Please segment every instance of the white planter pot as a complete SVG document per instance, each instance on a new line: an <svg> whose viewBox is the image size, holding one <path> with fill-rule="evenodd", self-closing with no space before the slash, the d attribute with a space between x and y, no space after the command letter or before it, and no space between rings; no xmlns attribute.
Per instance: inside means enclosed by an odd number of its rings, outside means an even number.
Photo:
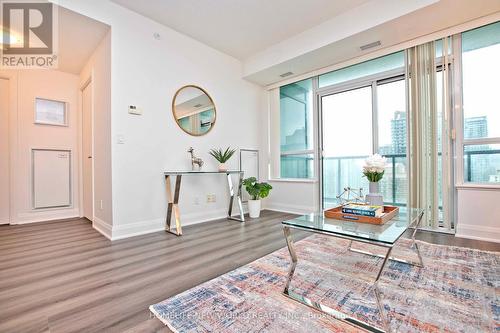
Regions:
<svg viewBox="0 0 500 333"><path fill-rule="evenodd" d="M249 214L251 218L257 218L260 216L261 206L261 200L248 200L248 202Z"/></svg>
<svg viewBox="0 0 500 333"><path fill-rule="evenodd" d="M366 202L371 205L382 206L383 206L383 198L382 194L379 193L379 183L377 182L370 182L369 185L369 192L366 196Z"/></svg>
<svg viewBox="0 0 500 333"><path fill-rule="evenodd" d="M221 172L226 172L228 170L226 164L224 163L220 163L218 167L218 171Z"/></svg>

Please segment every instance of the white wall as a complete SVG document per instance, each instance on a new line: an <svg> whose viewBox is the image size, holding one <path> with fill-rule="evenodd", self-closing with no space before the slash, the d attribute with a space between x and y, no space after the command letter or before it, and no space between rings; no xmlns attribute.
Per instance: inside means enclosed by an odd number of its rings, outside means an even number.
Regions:
<svg viewBox="0 0 500 333"><path fill-rule="evenodd" d="M93 149L93 159L94 169L93 173L94 209L94 219L93 223L94 227L106 235L111 239L112 219L112 176L111 167L112 163L111 152L111 32L108 32L94 52L80 73L80 87L83 87L90 79L92 83L93 134L94 138Z"/></svg>
<svg viewBox="0 0 500 333"><path fill-rule="evenodd" d="M464 186L458 188L457 209L458 220L456 236L460 237L484 240L496 242L500 242L500 189L489 188L469 187Z"/></svg>
<svg viewBox="0 0 500 333"><path fill-rule="evenodd" d="M12 160L11 175L14 186L10 198L13 202L10 223L15 224L73 217L77 217L79 213L78 194L78 132L77 128L78 120L78 76L53 70L24 70L14 71L1 71L0 73L11 77L13 82L17 83L11 85L17 92L17 107L11 107L12 114L10 125L11 137L16 140L11 140ZM71 164L72 168L72 206L67 208L47 209L33 209L32 200L31 151L35 148L71 150L72 154ZM68 102L68 116L69 126L34 125L34 104L37 97Z"/></svg>
<svg viewBox="0 0 500 333"><path fill-rule="evenodd" d="M260 141L262 101L264 96L263 89L242 79L242 67L240 62L207 46L108 1L89 1L65 0L58 4L111 25L112 107L111 119L112 127L112 182L113 198L112 235L114 239L162 229L167 205L163 174L165 170L190 169L187 147L193 146L196 153L206 160L205 168L215 170L217 163L207 155L209 148L231 146L237 148L260 148ZM185 177L182 184L180 206L184 225L191 223L224 216L227 209L228 195L223 175ZM214 100L217 110L217 121L213 130L204 137L189 137L176 124L171 113L171 100L177 89L186 84L196 84L206 89ZM136 105L144 110L143 116L130 115L127 111L129 105ZM206 204L206 194L216 194L217 203ZM230 167L237 167L236 155L229 163ZM195 196L199 197L201 205L194 205ZM124 144L117 144L117 137L123 138ZM154 33L160 33L160 40L153 38Z"/></svg>

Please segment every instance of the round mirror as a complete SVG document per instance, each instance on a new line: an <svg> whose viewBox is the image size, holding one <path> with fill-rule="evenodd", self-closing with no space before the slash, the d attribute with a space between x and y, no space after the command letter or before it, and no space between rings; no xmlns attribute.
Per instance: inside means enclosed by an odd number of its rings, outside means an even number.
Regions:
<svg viewBox="0 0 500 333"><path fill-rule="evenodd" d="M216 109L213 100L205 90L199 87L192 85L188 85L179 89L174 96L172 103L172 108L174 117L179 127L187 133L194 136L200 136L209 132L214 126L216 119Z"/></svg>

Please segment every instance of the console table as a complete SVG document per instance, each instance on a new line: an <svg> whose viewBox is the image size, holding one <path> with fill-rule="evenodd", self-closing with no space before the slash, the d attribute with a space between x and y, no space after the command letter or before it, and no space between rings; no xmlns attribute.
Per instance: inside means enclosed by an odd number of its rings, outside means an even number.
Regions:
<svg viewBox="0 0 500 333"><path fill-rule="evenodd" d="M225 171L221 172L217 171L172 171L164 172L168 204L165 230L178 236L182 236L182 229L180 219L180 213L178 205L182 176L199 175L226 175L227 179L227 183L229 188L230 198L227 218L233 220L244 222L244 216L241 195L241 191L243 180L244 171L239 171ZM239 218L232 216L232 208L235 196L236 193L236 198L238 205L240 214ZM237 191L235 192L234 188L232 178L232 174L239 174L239 179ZM171 226L172 214L174 214L176 229L172 231ZM175 189L173 195L172 193L171 178L175 176Z"/></svg>

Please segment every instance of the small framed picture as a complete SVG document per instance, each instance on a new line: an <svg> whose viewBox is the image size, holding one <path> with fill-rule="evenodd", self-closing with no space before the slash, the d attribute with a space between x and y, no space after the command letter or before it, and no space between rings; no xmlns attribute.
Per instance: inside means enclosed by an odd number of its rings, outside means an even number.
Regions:
<svg viewBox="0 0 500 333"><path fill-rule="evenodd" d="M35 100L35 124L39 124L61 126L68 126L67 106L66 102L47 99L37 97Z"/></svg>

